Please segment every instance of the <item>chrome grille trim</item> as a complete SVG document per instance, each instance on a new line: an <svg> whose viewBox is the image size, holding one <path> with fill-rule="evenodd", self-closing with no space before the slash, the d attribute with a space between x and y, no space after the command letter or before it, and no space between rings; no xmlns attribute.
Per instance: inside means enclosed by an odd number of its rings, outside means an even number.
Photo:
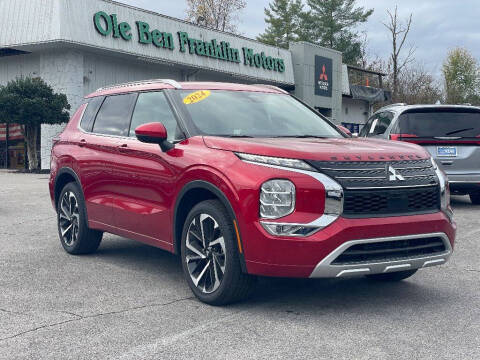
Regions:
<svg viewBox="0 0 480 360"><path fill-rule="evenodd" d="M266 219L263 219L259 222L263 225L283 225L294 226L296 225L308 228L312 228L312 231L306 234L300 236L308 236L325 228L337 220L343 211L343 191L342 186L328 176L322 173L311 171L291 168L249 161L244 162L255 165L299 173L310 176L311 177L322 184L326 190L325 197L325 209L324 213L310 223L284 223L267 221ZM329 205L329 201L332 203L330 207L334 210L335 207L338 207L338 213L330 213L328 209ZM295 235L287 235L290 236L297 236Z"/></svg>
<svg viewBox="0 0 480 360"><path fill-rule="evenodd" d="M416 185L396 186L382 186L378 187L372 186L374 187L350 187L347 189L352 190L365 190L384 189L390 189L409 188L428 187L432 187L437 185L423 184L425 185Z"/></svg>
<svg viewBox="0 0 480 360"><path fill-rule="evenodd" d="M407 160L399 161L369 162L361 161L357 162L327 161L319 161L305 160L314 168L338 181L345 190L351 189L388 188L423 186L428 185L433 186L438 185L438 180L433 165L429 159L421 160ZM396 172L396 178L390 179L390 168Z"/></svg>

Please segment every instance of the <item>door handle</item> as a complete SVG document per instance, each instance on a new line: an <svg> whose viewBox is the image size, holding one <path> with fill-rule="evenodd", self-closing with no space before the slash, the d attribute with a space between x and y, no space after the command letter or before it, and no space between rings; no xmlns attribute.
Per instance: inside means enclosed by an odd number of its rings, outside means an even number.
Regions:
<svg viewBox="0 0 480 360"><path fill-rule="evenodd" d="M120 145L119 144L118 148L120 152L126 152L124 151L128 150L128 144L125 143Z"/></svg>
<svg viewBox="0 0 480 360"><path fill-rule="evenodd" d="M81 147L85 147L83 146L87 145L87 141L84 139L82 139L80 140L78 145Z"/></svg>

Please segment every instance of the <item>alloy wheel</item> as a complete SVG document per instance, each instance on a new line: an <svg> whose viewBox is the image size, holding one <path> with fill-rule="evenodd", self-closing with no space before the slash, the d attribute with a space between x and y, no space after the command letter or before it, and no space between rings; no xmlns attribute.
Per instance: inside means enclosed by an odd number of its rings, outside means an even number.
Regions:
<svg viewBox="0 0 480 360"><path fill-rule="evenodd" d="M218 289L224 277L225 272L226 258L225 242L222 231L214 218L207 214L203 213L195 216L190 223L186 236L186 243L185 260L190 277L193 283L198 289L204 293L211 293Z"/></svg>
<svg viewBox="0 0 480 360"><path fill-rule="evenodd" d="M67 246L71 246L78 240L80 219L78 203L77 199L75 195L72 191L66 191L63 195L60 202L59 210L59 222L60 234L63 241Z"/></svg>

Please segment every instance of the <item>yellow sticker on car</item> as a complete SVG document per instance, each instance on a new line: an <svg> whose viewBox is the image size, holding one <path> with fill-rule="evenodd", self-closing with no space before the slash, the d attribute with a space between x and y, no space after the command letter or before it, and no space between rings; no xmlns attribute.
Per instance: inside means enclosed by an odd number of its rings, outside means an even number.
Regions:
<svg viewBox="0 0 480 360"><path fill-rule="evenodd" d="M187 105L196 103L201 101L205 99L211 95L211 91L207 90L201 90L192 93L186 96L183 100L184 104L188 104Z"/></svg>

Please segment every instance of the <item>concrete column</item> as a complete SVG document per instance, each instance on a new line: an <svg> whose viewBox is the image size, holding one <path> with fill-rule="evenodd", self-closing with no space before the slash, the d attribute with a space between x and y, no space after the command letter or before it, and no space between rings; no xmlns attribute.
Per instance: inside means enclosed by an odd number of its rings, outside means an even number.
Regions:
<svg viewBox="0 0 480 360"><path fill-rule="evenodd" d="M40 53L40 77L53 88L54 92L66 94L68 101L71 105L71 109L70 113L73 114L81 104L83 100L83 82L84 68L83 54L77 51L65 49L59 50L54 49ZM50 156L52 144L52 139L63 130L65 124L59 125L53 125L43 124L41 128L41 169L50 169Z"/></svg>

